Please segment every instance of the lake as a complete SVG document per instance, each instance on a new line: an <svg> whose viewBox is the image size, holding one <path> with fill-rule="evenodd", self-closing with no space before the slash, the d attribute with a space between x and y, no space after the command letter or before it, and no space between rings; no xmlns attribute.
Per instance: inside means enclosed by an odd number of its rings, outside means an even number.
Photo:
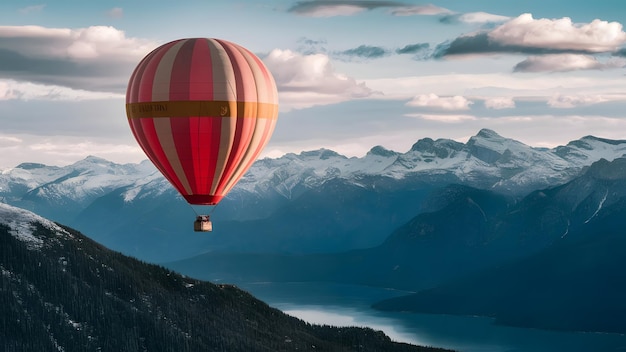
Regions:
<svg viewBox="0 0 626 352"><path fill-rule="evenodd" d="M380 312L370 308L371 303L384 299L406 294L401 291L361 286L323 283L248 283L238 282L237 286L249 292L270 305L307 322L337 326L361 326L383 331L396 341L447 348L465 352L551 352L555 351L582 352L626 351L626 335L613 334L549 331L494 325L492 319L482 317Z"/></svg>

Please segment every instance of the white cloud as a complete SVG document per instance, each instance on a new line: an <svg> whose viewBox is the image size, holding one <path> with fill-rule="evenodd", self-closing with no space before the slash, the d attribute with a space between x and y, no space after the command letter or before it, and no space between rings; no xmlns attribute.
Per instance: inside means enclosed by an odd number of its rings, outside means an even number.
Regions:
<svg viewBox="0 0 626 352"><path fill-rule="evenodd" d="M449 14L453 12L450 10L430 4L425 5L415 6L409 6L401 7L392 11L392 14L398 16L428 15L432 15Z"/></svg>
<svg viewBox="0 0 626 352"><path fill-rule="evenodd" d="M363 1L343 0L321 1L310 0L308 1L300 1L290 8L289 11L300 15L312 17L352 16L368 10L372 10L380 8L392 8L391 14L398 16L427 15L448 14L452 11L431 4L414 6L409 6L399 2L393 1Z"/></svg>
<svg viewBox="0 0 626 352"><path fill-rule="evenodd" d="M85 28L72 29L66 28L49 28L38 26L0 26L0 38L5 38L0 43L0 49L10 50L29 58L72 59L97 58L111 62L128 61L136 61L155 48L157 44L151 41L135 38L126 38L124 31L108 26L93 26ZM89 48L85 55L85 48Z"/></svg>
<svg viewBox="0 0 626 352"><path fill-rule="evenodd" d="M515 101L510 97L492 97L494 98L489 98L485 100L485 107L489 109L495 109L497 110L502 109L506 109L515 108Z"/></svg>
<svg viewBox="0 0 626 352"><path fill-rule="evenodd" d="M336 72L327 55L319 54L305 55L288 50L274 49L263 61L272 73L278 86L281 102L285 109L307 107L315 105L322 105L335 103L352 99L368 97L376 93L361 82L357 82L355 79Z"/></svg>
<svg viewBox="0 0 626 352"><path fill-rule="evenodd" d="M37 5L27 6L19 9L19 12L26 14L36 12L42 12L46 5L44 4L41 4Z"/></svg>
<svg viewBox="0 0 626 352"><path fill-rule="evenodd" d="M570 18L566 17L559 19L535 19L528 13L519 16L499 26L489 33L489 39L503 44L513 46L566 50L597 52L610 52L619 49L626 41L626 34L622 29L622 25L617 22L608 22L597 19L585 24L574 24Z"/></svg>
<svg viewBox="0 0 626 352"><path fill-rule="evenodd" d="M134 38L127 38L124 32L113 27L107 26L91 26L91 27L72 30L69 37L63 39L68 40L67 53L70 57L75 59L92 58L104 58L108 59L115 58L135 62L140 59L150 51L155 48L156 43Z"/></svg>
<svg viewBox="0 0 626 352"><path fill-rule="evenodd" d="M0 101L5 100L11 100L18 99L26 101L33 100L64 101L94 100L101 99L124 98L124 94L119 93L101 92L73 89L61 86L39 84L27 82L20 82L13 80L4 80L0 79Z"/></svg>
<svg viewBox="0 0 626 352"><path fill-rule="evenodd" d="M426 120L444 123L458 123L477 120L476 116L464 114L406 114L405 116L409 117L418 118Z"/></svg>
<svg viewBox="0 0 626 352"><path fill-rule="evenodd" d="M505 21L510 20L510 17L506 16L492 14L484 12L473 12L471 13L466 13L459 16L458 19L463 22L468 23L474 24L479 23L496 23Z"/></svg>
<svg viewBox="0 0 626 352"><path fill-rule="evenodd" d="M123 9L119 7L115 7L107 11L107 15L112 18L122 18L124 14Z"/></svg>
<svg viewBox="0 0 626 352"><path fill-rule="evenodd" d="M461 96L441 97L435 94L431 93L432 94L419 95L414 97L413 99L406 103L407 106L418 107L422 107L438 109L445 110L467 110L473 102Z"/></svg>
<svg viewBox="0 0 626 352"><path fill-rule="evenodd" d="M0 154L4 155L0 163L0 170L13 167L23 162L35 162L50 165L67 165L91 155L95 155L119 163L135 163L146 159L145 155L136 143L127 137L123 142L112 139L108 140L91 137L62 136L44 137L40 135L21 134L19 135L0 135Z"/></svg>
<svg viewBox="0 0 626 352"><path fill-rule="evenodd" d="M557 108L572 108L580 106L586 106L604 102L611 100L604 96L596 95L565 95L557 94L550 98L547 103L550 107Z"/></svg>
<svg viewBox="0 0 626 352"><path fill-rule="evenodd" d="M518 101L523 98L538 101L546 101L556 94L573 95L623 95L624 89L624 77L620 75L596 75L592 77L568 74L540 75L514 75L501 73L481 74L454 73L450 74L441 74L375 79L366 80L367 86L385 94L380 98L399 100L411 99L418 92L430 91L439 96L449 96L462 95L474 100L479 99L484 100L497 97L509 98Z"/></svg>
<svg viewBox="0 0 626 352"><path fill-rule="evenodd" d="M0 148L10 148L15 146L21 143L23 139L12 136L4 136L0 135Z"/></svg>
<svg viewBox="0 0 626 352"><path fill-rule="evenodd" d="M514 70L520 72L544 72L546 71L559 72L579 70L598 70L620 68L626 66L626 59L620 58L615 58L602 62L590 55L566 54L552 54L554 55L531 56L516 65Z"/></svg>
<svg viewBox="0 0 626 352"><path fill-rule="evenodd" d="M107 26L95 26L77 29L61 28L49 28L38 26L0 26L0 49L3 53L3 60L0 70L0 78L32 82L54 86L62 86L86 90L103 90L123 92L129 76L135 66L145 55L156 47L157 43L149 40L127 37L123 31Z"/></svg>
<svg viewBox="0 0 626 352"><path fill-rule="evenodd" d="M312 17L322 17L345 16L351 16L366 10L365 8L358 6L343 4L334 5L332 4L323 6L319 6L307 13L306 15Z"/></svg>

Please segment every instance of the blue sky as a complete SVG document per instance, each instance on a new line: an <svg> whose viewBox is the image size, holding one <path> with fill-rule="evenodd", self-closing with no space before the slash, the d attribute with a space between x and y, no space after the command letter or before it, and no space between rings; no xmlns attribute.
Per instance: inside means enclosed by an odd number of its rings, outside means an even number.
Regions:
<svg viewBox="0 0 626 352"><path fill-rule="evenodd" d="M538 147L553 147L587 135L626 140L626 31L626 7L622 0L579 1L569 0L488 1L484 0L382 1L258 1L238 0L190 1L64 1L34 2L7 0L0 2L0 169L12 167L24 161L63 166L93 154L119 163L136 162L146 159L131 136L124 110L124 91L130 73L143 56L160 44L183 37L213 37L232 41L253 50L271 70L277 82L281 107L277 127L264 156L277 157L288 152L325 148L350 156L361 156L377 144L403 153L420 138L449 138L464 142L482 128L491 128L502 135Z"/></svg>

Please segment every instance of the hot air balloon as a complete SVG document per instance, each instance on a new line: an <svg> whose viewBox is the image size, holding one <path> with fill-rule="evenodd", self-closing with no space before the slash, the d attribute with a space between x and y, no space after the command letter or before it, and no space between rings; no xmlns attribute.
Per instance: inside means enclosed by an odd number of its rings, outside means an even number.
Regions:
<svg viewBox="0 0 626 352"><path fill-rule="evenodd" d="M259 58L241 46L225 40L210 38L187 38L173 41L156 48L140 62L130 77L126 95L126 109L128 122L135 138L150 160L189 204L216 206L251 166L271 137L278 117L278 99L276 85L271 74ZM200 231L212 231L209 215L197 215L193 230Z"/></svg>

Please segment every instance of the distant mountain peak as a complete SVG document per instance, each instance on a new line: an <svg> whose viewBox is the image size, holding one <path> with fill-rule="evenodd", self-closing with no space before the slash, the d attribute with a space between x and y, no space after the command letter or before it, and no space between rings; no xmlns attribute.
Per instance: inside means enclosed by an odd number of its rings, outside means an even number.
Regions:
<svg viewBox="0 0 626 352"><path fill-rule="evenodd" d="M81 160L74 164L74 165L87 164L92 164L105 166L106 165L110 165L113 163L103 158L91 155L90 155L88 156L82 160Z"/></svg>
<svg viewBox="0 0 626 352"><path fill-rule="evenodd" d="M345 157L334 151L329 149L321 148L321 149L310 151L304 151L300 153L300 156L307 157L317 157L321 160L325 160L329 159L333 157Z"/></svg>
<svg viewBox="0 0 626 352"><path fill-rule="evenodd" d="M425 137L427 138L422 138L412 145L410 151L420 151L428 149L432 147L435 141L431 138Z"/></svg>
<svg viewBox="0 0 626 352"><path fill-rule="evenodd" d="M587 170L587 174L597 179L602 180L616 180L623 179L626 174L626 157L618 158L612 161L608 161L605 159L601 159L593 163Z"/></svg>
<svg viewBox="0 0 626 352"><path fill-rule="evenodd" d="M385 147L379 145L374 147L368 151L367 155L374 155L386 157L392 157L397 155L400 154L396 152L385 148Z"/></svg>
<svg viewBox="0 0 626 352"><path fill-rule="evenodd" d="M25 170L30 170L43 168L48 167L44 164L38 163L25 162L16 166L16 168L22 169Z"/></svg>
<svg viewBox="0 0 626 352"><path fill-rule="evenodd" d="M487 128L483 128L477 133L476 137L484 138L488 138L492 139L495 138L500 139L504 139L504 137L503 137L493 130Z"/></svg>
<svg viewBox="0 0 626 352"><path fill-rule="evenodd" d="M588 135L583 137L579 140L588 140L595 141L607 144L614 145L626 144L626 140L614 140L603 138L598 137L590 135Z"/></svg>
<svg viewBox="0 0 626 352"><path fill-rule="evenodd" d="M339 178L348 183L364 187L378 179L403 180L410 182L457 182L480 188L492 189L509 194L522 195L534 190L562 184L581 174L582 170L601 158L611 161L626 154L626 141L615 141L589 136L555 148L535 148L510 138L503 137L491 129L483 128L465 143L443 138L420 138L406 153L398 152L376 145L364 157L347 157L332 150L323 148L299 153L290 153L278 158L267 158L256 161L226 199L253 197L260 199L292 200L334 178ZM21 167L0 172L0 201L34 209L41 204L52 204L56 206L42 208L49 212L41 214L62 222L69 222L83 209L104 196L121 194L126 205L175 191L148 160L138 164L117 164L95 156L90 156L74 164L62 167L52 167L31 163L23 163Z"/></svg>

